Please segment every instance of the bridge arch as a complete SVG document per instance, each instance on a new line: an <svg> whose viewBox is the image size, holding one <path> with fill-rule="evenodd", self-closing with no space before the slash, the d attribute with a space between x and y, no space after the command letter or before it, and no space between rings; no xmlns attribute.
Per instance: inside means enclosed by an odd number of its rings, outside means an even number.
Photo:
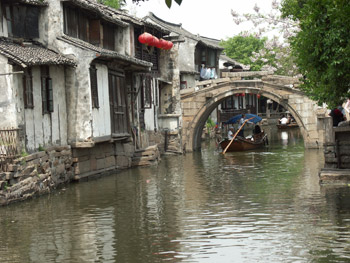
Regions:
<svg viewBox="0 0 350 263"><path fill-rule="evenodd" d="M316 103L307 98L302 92L289 86L270 83L259 80L249 81L236 80L234 81L228 81L220 83L213 83L201 89L191 92L183 93L181 96L183 123L183 143L186 151L191 151L199 149L201 145L201 141L202 131L209 116L214 109L225 99L230 96L240 93L249 93L258 94L271 99L280 104L292 114L299 126L304 140L305 147L310 148L318 148L323 146L324 140L326 110L322 108L317 107Z"/></svg>

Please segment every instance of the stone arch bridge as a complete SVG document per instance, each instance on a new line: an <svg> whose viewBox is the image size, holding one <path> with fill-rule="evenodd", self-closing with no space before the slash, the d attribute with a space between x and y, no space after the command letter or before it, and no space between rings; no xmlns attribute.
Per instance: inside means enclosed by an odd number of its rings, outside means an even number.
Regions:
<svg viewBox="0 0 350 263"><path fill-rule="evenodd" d="M207 120L210 114L224 99L237 93L255 93L271 99L280 104L292 114L299 126L304 140L305 148L319 148L324 146L326 128L329 122L325 120L330 118L326 115L326 109L318 107L315 102L306 97L304 93L295 87L297 84L297 79L288 77L275 76L268 72L240 72L238 73L227 73L223 78L212 80L197 82L198 86L196 88L186 89L181 91L182 127L182 140L183 146L186 151L192 151L200 148L201 142L202 131ZM241 79L248 77L260 77L260 79L246 80Z"/></svg>

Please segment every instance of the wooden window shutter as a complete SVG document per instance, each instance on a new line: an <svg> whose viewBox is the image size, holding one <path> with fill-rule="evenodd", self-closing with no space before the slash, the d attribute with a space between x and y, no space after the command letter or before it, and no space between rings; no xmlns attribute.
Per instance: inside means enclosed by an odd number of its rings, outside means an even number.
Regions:
<svg viewBox="0 0 350 263"><path fill-rule="evenodd" d="M46 79L47 83L47 110L48 112L52 112L54 111L53 98L53 94L52 79L50 78L48 78Z"/></svg>
<svg viewBox="0 0 350 263"><path fill-rule="evenodd" d="M100 26L101 28L100 20L90 20L89 23L89 42L94 45L99 45L100 43L101 34L100 33Z"/></svg>
<svg viewBox="0 0 350 263"><path fill-rule="evenodd" d="M29 68L25 73L23 77L23 81L24 103L24 107L27 108L32 108L34 107L33 98L33 91L32 78L31 71Z"/></svg>
<svg viewBox="0 0 350 263"><path fill-rule="evenodd" d="M41 88L42 104L42 110L43 114L47 113L48 112L47 109L48 105L47 98L47 86L46 77L41 77Z"/></svg>
<svg viewBox="0 0 350 263"><path fill-rule="evenodd" d="M98 91L97 75L97 71L96 67L92 65L89 70L90 70L90 76L91 88L92 106L94 108L99 108Z"/></svg>
<svg viewBox="0 0 350 263"><path fill-rule="evenodd" d="M115 48L115 31L114 27L106 24L103 24L103 48L105 48L110 50L114 50Z"/></svg>

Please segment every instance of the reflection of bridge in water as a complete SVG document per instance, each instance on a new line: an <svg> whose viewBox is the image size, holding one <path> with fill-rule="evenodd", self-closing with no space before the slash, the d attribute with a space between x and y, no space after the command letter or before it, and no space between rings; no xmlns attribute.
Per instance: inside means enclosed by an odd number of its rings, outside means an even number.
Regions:
<svg viewBox="0 0 350 263"><path fill-rule="evenodd" d="M224 78L213 80L198 82L199 87L181 90L181 102L183 126L182 136L183 142L187 151L191 151L200 148L201 138L203 128L211 112L228 97L241 93L247 93L258 94L267 98L271 99L281 105L292 114L299 126L304 139L305 147L310 148L318 148L323 146L324 142L326 127L329 123L326 119L326 109L318 107L316 103L308 98L303 92L293 86L297 83L297 79L288 77L275 76L271 75L267 72L239 72L235 73L227 72ZM242 78L251 78L259 76L262 79L242 80Z"/></svg>

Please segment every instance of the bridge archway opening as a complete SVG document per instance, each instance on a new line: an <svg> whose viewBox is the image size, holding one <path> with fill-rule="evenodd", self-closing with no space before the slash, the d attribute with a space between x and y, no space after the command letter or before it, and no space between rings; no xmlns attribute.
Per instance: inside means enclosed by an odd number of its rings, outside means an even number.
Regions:
<svg viewBox="0 0 350 263"><path fill-rule="evenodd" d="M191 134L188 135L192 140L192 150L198 150L201 148L202 138L203 129L211 113L226 99L231 96L242 93L246 92L246 88L242 88L229 91L218 95L207 100L201 109L199 109L198 113L192 122L192 127L194 127ZM258 94L262 97L272 100L280 105L291 114L299 126L304 139L305 141L306 130L301 117L296 110L292 108L289 104L276 94L258 89L254 90L250 89L249 92L254 94Z"/></svg>

